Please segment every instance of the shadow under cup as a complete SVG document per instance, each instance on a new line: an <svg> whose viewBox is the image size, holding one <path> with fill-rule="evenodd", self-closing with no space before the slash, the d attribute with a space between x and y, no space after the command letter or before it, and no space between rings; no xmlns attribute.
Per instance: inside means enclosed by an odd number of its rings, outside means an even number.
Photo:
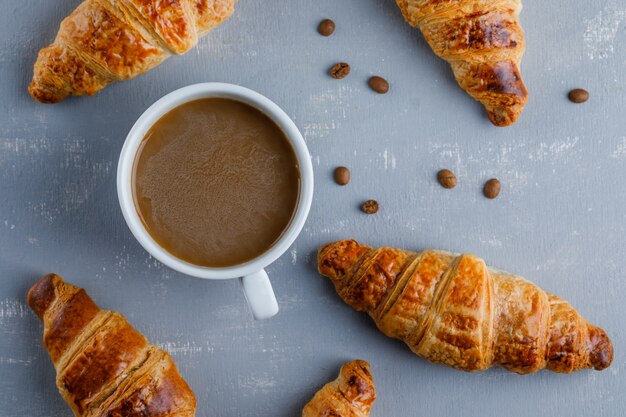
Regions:
<svg viewBox="0 0 626 417"><path fill-rule="evenodd" d="M221 268L243 264L257 258L274 246L289 228L293 220L300 196L301 178L298 159L290 141L280 127L268 116L257 108L238 100L221 97L208 97L185 102L162 115L148 130L137 149L132 168L132 192L135 209L145 229L159 246L180 260L200 267Z"/></svg>

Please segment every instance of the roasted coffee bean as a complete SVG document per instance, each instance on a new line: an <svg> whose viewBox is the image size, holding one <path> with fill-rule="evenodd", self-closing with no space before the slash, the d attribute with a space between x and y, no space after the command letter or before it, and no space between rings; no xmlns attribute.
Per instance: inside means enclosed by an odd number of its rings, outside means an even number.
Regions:
<svg viewBox="0 0 626 417"><path fill-rule="evenodd" d="M342 79L346 77L350 72L350 68L349 64L345 63L342 62L337 64L332 67L329 71L330 76L336 79Z"/></svg>
<svg viewBox="0 0 626 417"><path fill-rule="evenodd" d="M377 201L373 200L368 200L362 204L361 209L364 213L369 214L374 214L378 212L379 208L379 204Z"/></svg>
<svg viewBox="0 0 626 417"><path fill-rule="evenodd" d="M337 184L342 186L348 184L350 180L350 172L348 168L343 166L339 166L341 167L337 167L334 171L334 179Z"/></svg>
<svg viewBox="0 0 626 417"><path fill-rule="evenodd" d="M320 34L327 37L333 34L335 29L335 22L330 19L325 19L320 22L320 23L318 27L318 30Z"/></svg>
<svg viewBox="0 0 626 417"><path fill-rule="evenodd" d="M571 90L568 94L568 96L569 100L575 103L582 103L586 102L589 98L589 94L586 90L578 88Z"/></svg>
<svg viewBox="0 0 626 417"><path fill-rule="evenodd" d="M457 184L457 179L454 173L447 169L442 169L437 173L437 178L442 187L447 188L445 189L450 189L454 188Z"/></svg>
<svg viewBox="0 0 626 417"><path fill-rule="evenodd" d="M492 178L485 183L483 190L484 196L490 199L494 199L499 195L501 188L501 184L499 180L494 178Z"/></svg>
<svg viewBox="0 0 626 417"><path fill-rule="evenodd" d="M368 83L371 89L380 94L384 94L388 92L389 90L389 83L383 78L379 76L374 76L369 79Z"/></svg>

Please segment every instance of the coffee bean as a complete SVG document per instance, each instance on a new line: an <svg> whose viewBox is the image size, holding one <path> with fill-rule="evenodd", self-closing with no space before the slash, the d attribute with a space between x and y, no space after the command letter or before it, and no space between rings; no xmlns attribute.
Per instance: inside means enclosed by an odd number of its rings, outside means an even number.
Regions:
<svg viewBox="0 0 626 417"><path fill-rule="evenodd" d="M447 188L445 189L450 189L454 188L457 184L457 179L454 173L447 169L442 169L437 173L437 178L442 187Z"/></svg>
<svg viewBox="0 0 626 417"><path fill-rule="evenodd" d="M350 172L348 168L343 166L339 166L341 167L337 167L334 171L334 179L337 184L342 186L348 184L350 180Z"/></svg>
<svg viewBox="0 0 626 417"><path fill-rule="evenodd" d="M389 83L383 78L379 76L374 76L369 79L368 83L371 89L380 94L384 94L388 92L389 90Z"/></svg>
<svg viewBox="0 0 626 417"><path fill-rule="evenodd" d="M582 103L586 102L589 98L589 94L586 90L578 88L571 90L568 94L568 96L569 100L575 103Z"/></svg>
<svg viewBox="0 0 626 417"><path fill-rule="evenodd" d="M335 65L331 68L330 68L329 72L330 76L336 79L342 79L346 77L350 72L350 68L349 64L345 63L342 62Z"/></svg>
<svg viewBox="0 0 626 417"><path fill-rule="evenodd" d="M320 34L327 37L333 34L333 33L335 29L335 22L330 19L325 19L320 22L320 23L318 27L318 30Z"/></svg>
<svg viewBox="0 0 626 417"><path fill-rule="evenodd" d="M379 208L379 204L377 201L373 200L368 200L362 204L361 209L364 213L369 214L374 214L378 212Z"/></svg>
<svg viewBox="0 0 626 417"><path fill-rule="evenodd" d="M490 199L494 199L499 195L501 188L501 184L499 180L494 178L492 178L485 183L483 190L484 196Z"/></svg>

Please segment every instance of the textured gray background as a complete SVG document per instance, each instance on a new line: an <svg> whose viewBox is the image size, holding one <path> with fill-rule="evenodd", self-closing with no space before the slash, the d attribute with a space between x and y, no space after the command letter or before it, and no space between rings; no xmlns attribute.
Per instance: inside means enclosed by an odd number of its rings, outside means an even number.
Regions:
<svg viewBox="0 0 626 417"><path fill-rule="evenodd" d="M478 105L456 86L447 65L432 54L419 33L406 25L392 0L240 0L235 15L185 57L173 59L139 79L111 86L96 96L48 106L35 103L26 92L37 51L54 39L59 23L79 2L75 0L0 0L0 416L70 416L70 411L56 392L53 368L41 342L41 325L25 304L26 290L44 273L54 271L86 289L101 306L122 311L139 330L170 351L198 397L198 416L294 416L322 384L334 377L341 362L357 357L371 361L379 395L373 416L622 416L626 414L625 299L624 259L626 252L626 99L626 3L622 0L527 0L522 16L528 43L522 71L531 96L523 116L513 128L493 128ZM268 269L282 310L272 320L253 322L238 281L210 282L177 275L150 258L134 240L122 219L115 191L116 160L126 134L138 116L159 97L179 87L206 80L237 83L263 93L282 106L303 132L314 160L316 193L307 226L290 251ZM348 237L414 249L432 247L481 254L490 264L519 273L569 300L587 318L605 328L613 340L617 356L608 371L561 375L545 372L523 377L497 369L472 375L429 364L412 355L403 343L385 338L367 318L343 304L328 281L315 273L315 249L324 242ZM459 175L459 187L449 192L439 187L433 177L440 167L449 167ZM501 198L489 202L480 193L483 182L494 175L503 181ZM366 79L377 73L391 81L391 93L381 97L368 90ZM353 181L344 189L332 184L331 171L338 163L352 168ZM350 77L337 82L326 75L327 68L341 59L351 63ZM589 103L574 106L564 98L569 88L580 86L592 92ZM330 39L317 34L316 25L324 16L335 19L338 29ZM377 215L368 217L357 210L360 201L377 198L383 207Z"/></svg>

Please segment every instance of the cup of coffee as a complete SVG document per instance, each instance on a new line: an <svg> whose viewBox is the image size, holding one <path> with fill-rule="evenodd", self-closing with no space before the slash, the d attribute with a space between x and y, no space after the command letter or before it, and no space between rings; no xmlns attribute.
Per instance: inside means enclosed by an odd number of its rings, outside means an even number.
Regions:
<svg viewBox="0 0 626 417"><path fill-rule="evenodd" d="M246 88L225 83L202 83L181 88L163 97L146 110L131 129L122 148L117 171L118 198L125 220L136 239L153 257L169 267L184 274L205 279L241 279L246 297L255 319L270 318L278 312L278 306L265 268L285 252L300 233L309 212L313 194L313 171L309 152L298 128L282 109L262 95Z"/></svg>

